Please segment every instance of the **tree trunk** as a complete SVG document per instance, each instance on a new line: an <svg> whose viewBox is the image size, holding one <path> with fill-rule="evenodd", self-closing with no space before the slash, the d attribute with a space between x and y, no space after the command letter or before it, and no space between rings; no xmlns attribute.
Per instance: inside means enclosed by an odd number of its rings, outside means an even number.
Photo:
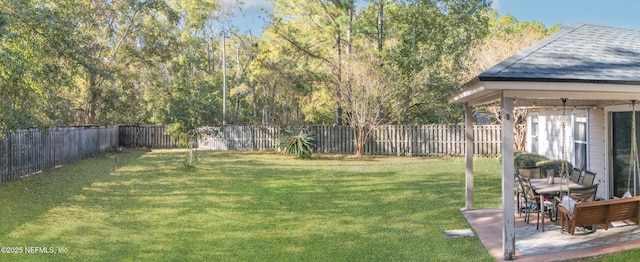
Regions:
<svg viewBox="0 0 640 262"><path fill-rule="evenodd" d="M514 112L514 150L524 151L526 148L527 124L527 109L515 109Z"/></svg>
<svg viewBox="0 0 640 262"><path fill-rule="evenodd" d="M351 6L348 11L349 21L347 26L346 37L347 37L345 45L345 52L346 56L345 61L345 84L344 89L347 91L345 95L344 93L341 95L345 96L346 102L349 108L351 107L352 99L352 71L350 63L351 57L352 46L351 42L352 40L351 36L352 32L353 8ZM351 123L350 114L353 112L346 111L347 124L354 125Z"/></svg>
<svg viewBox="0 0 640 262"><path fill-rule="evenodd" d="M527 126L527 119L528 111L525 109L515 109L513 114L514 120L513 128L514 138L514 145L513 143L514 150L524 151L526 148ZM502 125L502 118L501 113L499 107L493 107L489 110L491 110L498 123Z"/></svg>
<svg viewBox="0 0 640 262"><path fill-rule="evenodd" d="M97 124L97 119L96 114L97 108L97 102L99 95L97 89L97 82L94 75L90 73L89 75L88 98L85 112L86 116L86 120L85 124Z"/></svg>
<svg viewBox="0 0 640 262"><path fill-rule="evenodd" d="M377 34L378 48L378 52L382 51L383 45L383 28L384 0L379 0L378 15L377 24L378 36Z"/></svg>
<svg viewBox="0 0 640 262"><path fill-rule="evenodd" d="M413 73L409 75L408 83L408 87L406 89L406 95L405 100L403 104L403 125L409 125L410 112L412 101L411 101L413 93L413 76L416 70L412 63L410 66ZM417 19L413 22L412 37L412 42L411 49L412 53L416 53L418 29ZM415 5L417 15L419 12L419 6L420 2L416 2Z"/></svg>
<svg viewBox="0 0 640 262"><path fill-rule="evenodd" d="M334 73L336 77L336 91L335 98L337 107L336 114L336 121L337 125L343 125L343 114L342 101L341 103L342 98L342 94L341 85L342 79L341 75L342 69L341 63L342 65L341 42L341 37L339 31L336 34L336 49L337 55L336 72Z"/></svg>
<svg viewBox="0 0 640 262"><path fill-rule="evenodd" d="M357 128L356 141L356 151L355 155L358 156L362 156L363 154L365 144L368 137L369 132L369 128L365 126L360 126Z"/></svg>
<svg viewBox="0 0 640 262"><path fill-rule="evenodd" d="M189 140L189 167L193 167L194 153L193 154L194 148L194 144L191 138L189 138L190 142Z"/></svg>
<svg viewBox="0 0 640 262"><path fill-rule="evenodd" d="M410 96L407 96L407 98L405 98L405 100L403 104L403 124L405 125L409 125L409 118L410 114L411 100Z"/></svg>

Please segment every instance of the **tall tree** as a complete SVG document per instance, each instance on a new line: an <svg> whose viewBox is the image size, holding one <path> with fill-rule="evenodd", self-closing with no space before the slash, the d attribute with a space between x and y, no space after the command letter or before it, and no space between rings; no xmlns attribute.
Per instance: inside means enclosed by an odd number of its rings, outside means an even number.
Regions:
<svg viewBox="0 0 640 262"><path fill-rule="evenodd" d="M84 113L84 123L91 124L122 121L119 112L136 105L134 100L121 98L133 97L141 101L141 94L129 91L135 87L139 73L137 67L143 65L150 60L161 58L165 59L170 50L166 49L181 21L181 14L162 0L144 1L140 0L124 1L86 1L82 5L91 12L79 10L77 18L80 31L89 33L92 37L80 45L82 49L87 51L87 56L97 62L96 66L100 71L87 67L77 74L78 84L82 95L77 99L78 109ZM110 116L109 112L114 112L115 116ZM130 103L122 104L123 100ZM137 107L141 111L145 109Z"/></svg>
<svg viewBox="0 0 640 262"><path fill-rule="evenodd" d="M312 1L291 1L277 0L274 10L272 28L280 37L291 44L299 54L315 60L323 65L327 72L331 72L332 78L328 79L334 86L335 111L336 123L341 126L343 118L343 109L341 105L343 86L349 79L345 77L344 52L350 52L351 30L351 24L355 9L354 0Z"/></svg>
<svg viewBox="0 0 640 262"><path fill-rule="evenodd" d="M323 74L317 72L322 72L323 65L314 63L315 58L311 59L306 56L300 56L295 47L291 46L289 42L281 38L278 34L274 34L271 29L263 32L263 41L260 42L261 48L260 54L252 61L250 68L250 79L255 85L252 97L256 113L262 120L262 124L278 124L283 125L304 124L305 120L301 110L303 106L300 101L311 93L313 88L320 88L318 84L328 77L329 73Z"/></svg>
<svg viewBox="0 0 640 262"><path fill-rule="evenodd" d="M457 70L466 49L475 41L482 38L486 32L487 14L490 4L484 0L465 0L461 1L447 0L432 0L430 1L396 1L387 9L388 21L387 35L395 40L396 44L387 48L385 55L385 63L396 71L402 77L396 88L403 90L398 98L399 105L396 113L401 123L408 124L415 122L427 123L457 121L450 118L449 106L444 100L444 96L452 90L456 84L452 77Z"/></svg>
<svg viewBox="0 0 640 262"><path fill-rule="evenodd" d="M0 31L0 129L13 129L38 126L49 126L57 124L67 124L72 115L69 105L70 94L65 88L73 84L72 74L76 67L81 66L91 67L94 62L86 58L84 51L77 46L86 36L76 30L74 18L67 9L65 3L18 1L12 1L2 0L0 6Z"/></svg>
<svg viewBox="0 0 640 262"><path fill-rule="evenodd" d="M381 62L376 48L370 48L367 50L361 50L350 58L349 66L352 73L352 81L345 89L345 93L342 103L348 113L346 116L347 123L355 129L356 145L356 156L362 155L365 144L370 136L372 127L385 123L389 120L388 118L386 105L390 104L395 99L396 95L397 89L388 88L390 82L394 81L394 76L389 72L380 66Z"/></svg>
<svg viewBox="0 0 640 262"><path fill-rule="evenodd" d="M217 126L223 123L221 89L223 80L220 74L215 74L211 66L210 56L207 51L213 43L214 32L209 30L211 23L219 22L214 11L218 8L218 4L212 0L194 0L174 3L170 7L180 15L181 20L174 32L173 36L168 43L173 55L157 61L165 72L164 83L157 83L152 94L157 96L160 101L158 105L160 121L168 126L167 133L175 137L179 137L190 149L188 165L193 165L195 143L200 135L207 130L199 128L206 126Z"/></svg>

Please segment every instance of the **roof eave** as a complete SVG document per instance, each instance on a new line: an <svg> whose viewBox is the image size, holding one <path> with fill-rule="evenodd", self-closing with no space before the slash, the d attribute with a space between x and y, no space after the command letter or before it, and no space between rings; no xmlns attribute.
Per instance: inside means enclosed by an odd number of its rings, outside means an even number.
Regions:
<svg viewBox="0 0 640 262"><path fill-rule="evenodd" d="M479 78L480 77L475 77L451 93L447 98L449 103L466 103L472 100L476 97L482 93L486 91L484 84Z"/></svg>
<svg viewBox="0 0 640 262"><path fill-rule="evenodd" d="M506 81L502 79L495 81L496 79L477 77L466 83L460 88L456 90L447 98L450 103L464 103L470 106L477 106L490 104L500 100L502 96L512 97L520 99L550 99L563 97L565 98L589 100L640 100L640 82L636 81L625 81L621 80L611 81L606 80L596 81L574 81L551 79L523 79Z"/></svg>
<svg viewBox="0 0 640 262"><path fill-rule="evenodd" d="M514 78L516 77L508 78L503 77L485 76L481 75L476 78L481 82L527 82L550 83L564 83L587 84L602 84L625 85L640 85L640 80L625 80L595 79L580 79L558 78L534 78L522 77Z"/></svg>

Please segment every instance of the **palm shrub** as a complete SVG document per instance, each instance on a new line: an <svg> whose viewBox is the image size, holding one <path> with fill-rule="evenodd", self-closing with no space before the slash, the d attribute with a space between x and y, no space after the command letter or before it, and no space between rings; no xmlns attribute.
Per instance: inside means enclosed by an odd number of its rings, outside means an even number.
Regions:
<svg viewBox="0 0 640 262"><path fill-rule="evenodd" d="M279 140L279 146L282 151L286 154L295 156L297 158L310 158L312 154L316 147L317 142L317 138L315 134L305 128L298 128L297 130L291 129L285 129Z"/></svg>

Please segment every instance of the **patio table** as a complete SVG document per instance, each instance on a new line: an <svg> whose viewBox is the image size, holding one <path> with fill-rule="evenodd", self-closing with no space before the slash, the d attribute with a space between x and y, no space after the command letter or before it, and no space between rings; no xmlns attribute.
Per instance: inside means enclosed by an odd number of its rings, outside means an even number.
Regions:
<svg viewBox="0 0 640 262"><path fill-rule="evenodd" d="M555 178L553 184L549 184L547 178L540 179L530 179L531 186L534 192L539 195L540 199L539 203L540 205L539 210L543 211L544 205L544 195L552 195L558 193L564 192L566 193L570 187L584 187L583 185L575 183L567 178ZM542 215L542 231L544 232L544 220L544 215Z"/></svg>

